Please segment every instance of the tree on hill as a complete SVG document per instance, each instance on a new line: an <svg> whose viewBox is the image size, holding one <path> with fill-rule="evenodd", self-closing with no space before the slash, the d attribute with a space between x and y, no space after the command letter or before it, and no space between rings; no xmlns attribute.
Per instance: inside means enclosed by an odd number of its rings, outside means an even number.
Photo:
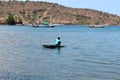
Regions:
<svg viewBox="0 0 120 80"><path fill-rule="evenodd" d="M15 25L16 23L14 19L14 15L9 12L8 15L8 19L7 17L6 23L9 25Z"/></svg>

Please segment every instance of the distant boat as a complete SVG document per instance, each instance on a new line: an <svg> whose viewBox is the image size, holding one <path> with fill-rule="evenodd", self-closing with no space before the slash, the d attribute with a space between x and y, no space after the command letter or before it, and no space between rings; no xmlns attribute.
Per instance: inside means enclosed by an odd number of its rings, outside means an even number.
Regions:
<svg viewBox="0 0 120 80"><path fill-rule="evenodd" d="M42 25L44 24L37 25L33 25L32 23L32 27L36 27L43 28L52 28L56 26L54 25L49 24L47 25Z"/></svg>
<svg viewBox="0 0 120 80"><path fill-rule="evenodd" d="M104 25L89 25L90 28L104 28L106 26Z"/></svg>

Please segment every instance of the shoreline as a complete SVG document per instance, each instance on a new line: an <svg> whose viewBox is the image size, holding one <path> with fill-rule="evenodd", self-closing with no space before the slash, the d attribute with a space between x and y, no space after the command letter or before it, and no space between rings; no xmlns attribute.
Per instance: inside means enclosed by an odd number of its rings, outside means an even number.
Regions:
<svg viewBox="0 0 120 80"><path fill-rule="evenodd" d="M120 26L120 25L107 25L109 24L105 25L85 25L73 24L51 24L55 26L59 26L62 25L60 26L67 25L71 25L82 26L86 26L90 28L101 28L113 26ZM0 24L0 26L32 26L32 24L22 24L10 25L4 24Z"/></svg>

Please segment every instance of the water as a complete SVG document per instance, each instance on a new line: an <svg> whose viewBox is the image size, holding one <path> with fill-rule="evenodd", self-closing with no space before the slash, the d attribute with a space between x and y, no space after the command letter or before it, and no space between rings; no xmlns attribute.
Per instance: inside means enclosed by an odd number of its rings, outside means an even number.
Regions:
<svg viewBox="0 0 120 80"><path fill-rule="evenodd" d="M119 80L120 78L120 62L119 64L120 58L120 27L114 27L116 26L101 28L90 28L83 26L74 25L70 25L68 26L58 26L54 28L33 28L30 26L0 26L0 80ZM46 49L41 46L44 44L53 44L55 40L59 35L61 37L62 45L66 46L66 47L59 49Z"/></svg>

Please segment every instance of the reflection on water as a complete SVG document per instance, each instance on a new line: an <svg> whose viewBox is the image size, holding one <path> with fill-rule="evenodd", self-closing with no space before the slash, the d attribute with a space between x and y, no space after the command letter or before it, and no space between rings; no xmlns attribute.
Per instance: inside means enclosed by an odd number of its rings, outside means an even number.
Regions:
<svg viewBox="0 0 120 80"><path fill-rule="evenodd" d="M58 56L60 55L60 52L61 48L58 48L54 49L55 54L54 52L54 54Z"/></svg>
<svg viewBox="0 0 120 80"><path fill-rule="evenodd" d="M0 26L0 80L119 80L120 78L120 62L119 64L120 58L120 36L120 29L119 27L115 28L107 28L97 29L80 27L73 25L75 26L70 26L70 28L64 26L52 28L34 28L26 26L17 27L13 26L14 27L6 26ZM60 36L62 41L62 45L67 46L63 48L49 49L44 48L40 45L46 44L50 44L53 43L56 38L56 37Z"/></svg>

